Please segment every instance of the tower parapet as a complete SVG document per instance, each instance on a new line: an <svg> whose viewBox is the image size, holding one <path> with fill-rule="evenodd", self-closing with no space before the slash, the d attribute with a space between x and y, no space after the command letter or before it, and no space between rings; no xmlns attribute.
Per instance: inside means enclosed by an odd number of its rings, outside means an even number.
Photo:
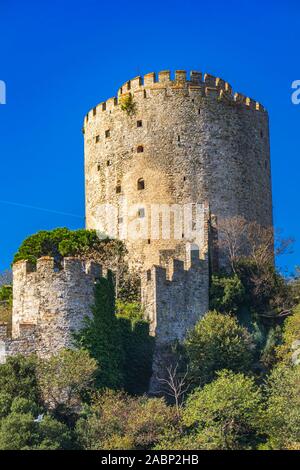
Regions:
<svg viewBox="0 0 300 470"><path fill-rule="evenodd" d="M188 72L184 70L176 70L173 76L171 70L164 70L157 73L152 72L142 76L138 76L125 82L118 90L117 96L100 103L86 114L84 125L97 114L103 111L110 113L114 108L120 104L120 99L123 95L150 92L146 97L151 97L151 91L162 90L178 90L180 89L189 95L197 92L201 97L211 96L213 90L215 98L221 98L226 93L228 99L237 104L241 104L250 109L254 109L262 112L266 111L263 105L252 99L239 93L233 93L231 84L219 77L216 77L210 74L197 71L192 71ZM243 95L244 99L240 100Z"/></svg>

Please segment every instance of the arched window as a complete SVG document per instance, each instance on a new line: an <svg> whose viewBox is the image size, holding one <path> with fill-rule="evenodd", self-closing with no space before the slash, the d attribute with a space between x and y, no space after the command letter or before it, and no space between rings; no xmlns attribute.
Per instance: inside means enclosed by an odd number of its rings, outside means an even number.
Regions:
<svg viewBox="0 0 300 470"><path fill-rule="evenodd" d="M137 189L140 190L144 190L145 188L145 183L143 178L139 178L141 179L138 179L137 185Z"/></svg>
<svg viewBox="0 0 300 470"><path fill-rule="evenodd" d="M137 148L137 153L142 153L144 150L143 146L141 145L140 144Z"/></svg>

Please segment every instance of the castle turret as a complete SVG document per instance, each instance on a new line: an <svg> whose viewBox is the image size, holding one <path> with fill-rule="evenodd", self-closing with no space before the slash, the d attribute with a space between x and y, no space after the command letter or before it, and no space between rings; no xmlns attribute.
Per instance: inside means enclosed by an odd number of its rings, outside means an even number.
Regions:
<svg viewBox="0 0 300 470"><path fill-rule="evenodd" d="M0 327L0 362L5 360L6 355L37 353L41 357L46 357L55 353L63 348L70 348L73 344L73 333L78 331L83 325L84 317L91 315L91 308L94 304L94 289L96 280L103 274L101 266L91 261L85 262L75 258L64 258L61 267L56 267L53 257L43 257L37 260L36 266L31 265L28 261L19 261L13 265L13 301L12 324L12 339L8 337L5 324Z"/></svg>
<svg viewBox="0 0 300 470"><path fill-rule="evenodd" d="M118 96L98 105L86 115L84 123L86 199L86 228L94 228L125 239L132 264L148 270L154 264L159 264L161 252L167 250L175 257L183 260L187 244L196 244L203 256L204 228L206 222L205 207L209 207L216 220L237 216L268 226L272 225L272 208L268 114L262 105L249 97L233 92L230 84L220 78L198 72L191 72L188 80L186 71L178 70L172 78L170 71L159 72L158 77L153 73L127 81L118 91Z"/></svg>

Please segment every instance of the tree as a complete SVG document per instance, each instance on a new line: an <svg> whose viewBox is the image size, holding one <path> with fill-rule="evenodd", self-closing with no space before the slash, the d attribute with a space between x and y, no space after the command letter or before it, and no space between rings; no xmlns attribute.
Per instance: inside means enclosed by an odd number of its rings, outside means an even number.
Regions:
<svg viewBox="0 0 300 470"><path fill-rule="evenodd" d="M299 449L300 445L300 366L287 366L282 364L273 369L266 383L267 401L267 406L262 425L262 430L267 434L268 438L267 444L262 448L273 449Z"/></svg>
<svg viewBox="0 0 300 470"><path fill-rule="evenodd" d="M250 301L251 305L262 317L271 318L290 314L292 303L291 292L284 279L279 275L274 267L274 257L279 255L286 254L290 252L293 239L289 238L282 238L280 232L274 232L273 227L265 227L255 222L250 222L241 217L236 217L220 220L218 224L218 242L219 248L222 258L223 265L230 267L232 273L237 275L246 289L246 293Z"/></svg>
<svg viewBox="0 0 300 470"><path fill-rule="evenodd" d="M72 436L66 425L58 421L49 415L41 415L38 419L31 411L25 412L13 411L9 415L0 421L0 450L49 450L70 449L74 447L72 443Z"/></svg>
<svg viewBox="0 0 300 470"><path fill-rule="evenodd" d="M110 239L106 236L98 233L94 230L87 230L81 229L72 231L66 228L58 228L50 231L40 231L30 236L24 240L14 257L14 263L21 260L29 260L34 266L40 257L47 256L52 256L58 266L61 264L63 257L75 257L84 260L92 260L112 270L115 274L116 281L115 283L118 296L124 300L139 300L139 285L140 279L136 272L129 270L128 264L126 258L127 250L125 244L120 240Z"/></svg>
<svg viewBox="0 0 300 470"><path fill-rule="evenodd" d="M285 319L282 335L282 343L277 349L277 357L281 360L290 365L298 359L300 359L300 305L298 305L293 311L292 315Z"/></svg>
<svg viewBox="0 0 300 470"><path fill-rule="evenodd" d="M160 440L166 431L175 421L175 417L174 410L166 405L163 399L150 399L144 396L137 398L131 397L122 392L116 392L111 390L108 390L96 395L91 406L87 411L87 416L80 419L77 424L76 429L79 441L82 447L87 450L97 450L104 449L108 450L147 449L153 448Z"/></svg>
<svg viewBox="0 0 300 470"><path fill-rule="evenodd" d="M0 305L3 301L11 306L12 304L12 285L3 285L1 286L0 287Z"/></svg>
<svg viewBox="0 0 300 470"><path fill-rule="evenodd" d="M2 284L1 286L1 276L0 279L0 322L3 322L8 324L8 330L11 330L12 314L12 285Z"/></svg>
<svg viewBox="0 0 300 470"><path fill-rule="evenodd" d="M76 344L81 347L89 351L91 357L95 358L99 366L96 375L96 383L99 388L118 388L122 387L124 381L123 372L123 362L122 339L119 324L115 312L115 297L113 279L110 271L107 278L101 278L97 283L95 287L95 304L92 308L93 316L92 318L85 317L85 324L81 331L74 335Z"/></svg>
<svg viewBox="0 0 300 470"><path fill-rule="evenodd" d="M232 276L218 275L213 275L211 280L210 293L210 308L218 311L222 313L236 313L245 301L246 294L245 289L239 277L236 274Z"/></svg>
<svg viewBox="0 0 300 470"><path fill-rule="evenodd" d="M0 365L0 389L1 393L11 397L11 401L17 397L23 397L37 403L41 400L40 399L36 376L37 359L34 355L27 357L19 355L6 357L6 363Z"/></svg>
<svg viewBox="0 0 300 470"><path fill-rule="evenodd" d="M123 355L123 366L124 388L128 393L135 394L140 394L148 392L149 383L152 373L152 364L154 345L154 338L149 333L149 322L143 318L141 305L137 302L124 302L117 300L117 317L121 335Z"/></svg>
<svg viewBox="0 0 300 470"><path fill-rule="evenodd" d="M179 364L178 361L175 365L171 365L166 368L166 376L162 378L157 377L158 382L162 385L162 392L166 395L170 397L174 402L178 420L180 420L181 412L181 406L184 399L190 387L190 384L188 378L188 369L183 373L179 373Z"/></svg>
<svg viewBox="0 0 300 470"><path fill-rule="evenodd" d="M225 368L237 372L242 371L249 372L253 355L253 346L250 335L244 327L240 326L235 318L231 316L220 314L214 311L207 314L200 320L189 334L185 342L185 347L189 362L189 376L193 383L198 386L210 381L214 378L217 371Z"/></svg>
<svg viewBox="0 0 300 470"><path fill-rule="evenodd" d="M67 350L63 349L58 354L54 355L47 359L40 359L38 363L37 372L37 377L39 389L44 403L50 409L63 409L70 412L76 410L81 403L82 395L88 391L92 386L97 365L96 361L90 357L88 352L84 350Z"/></svg>
<svg viewBox="0 0 300 470"><path fill-rule="evenodd" d="M189 441L195 443L193 448L202 449L235 450L240 449L253 449L261 440L260 427L263 411L261 390L256 385L253 378L248 377L225 370L218 373L216 380L200 389L195 390L188 398L183 413L183 422L190 429Z"/></svg>
<svg viewBox="0 0 300 470"><path fill-rule="evenodd" d="M218 243L220 251L225 259L229 264L233 273L236 273L236 264L240 257L245 256L246 252L247 244L247 222L244 218L240 217L232 217L234 218L229 218L218 221Z"/></svg>

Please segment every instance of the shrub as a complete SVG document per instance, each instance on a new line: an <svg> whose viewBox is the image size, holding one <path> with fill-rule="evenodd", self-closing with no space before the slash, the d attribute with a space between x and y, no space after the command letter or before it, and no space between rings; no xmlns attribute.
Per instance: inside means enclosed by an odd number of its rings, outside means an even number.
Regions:
<svg viewBox="0 0 300 470"><path fill-rule="evenodd" d="M277 354L278 358L286 363L292 364L292 356L296 353L296 349L300 349L300 305L295 308L292 315L286 318L283 328L282 339L282 343L277 349ZM299 358L300 360L300 353Z"/></svg>
<svg viewBox="0 0 300 470"><path fill-rule="evenodd" d="M124 357L123 371L124 381L124 388L128 393L135 394L141 394L147 392L152 371L152 364L154 345L154 338L149 335L149 322L143 319L141 304L137 302L128 303L117 301L117 316L120 327Z"/></svg>
<svg viewBox="0 0 300 470"><path fill-rule="evenodd" d="M89 409L86 417L79 420L76 427L78 438L81 445L84 449L91 450L98 450L102 449L111 450L142 449L150 449L160 440L174 419L173 409L167 406L163 399L150 399L145 397L135 398L129 396L121 392L115 392L108 390L95 396L93 403Z"/></svg>
<svg viewBox="0 0 300 470"><path fill-rule="evenodd" d="M36 357L32 355L28 357L19 355L15 356L8 356L5 364L0 364L0 386L1 394L5 394L11 397L12 400L17 397L25 398L34 402L38 403L40 399L37 383L36 375L37 361Z"/></svg>
<svg viewBox="0 0 300 470"><path fill-rule="evenodd" d="M120 97L120 107L122 111L124 111L130 116L134 115L136 112L136 104L133 99L133 96L129 93Z"/></svg>
<svg viewBox="0 0 300 470"><path fill-rule="evenodd" d="M62 423L47 415L42 416L40 422L31 412L23 413L13 411L5 418L0 421L0 450L49 450L70 449L73 447L71 434L67 427Z"/></svg>
<svg viewBox="0 0 300 470"><path fill-rule="evenodd" d="M80 405L82 396L90 390L93 383L95 372L97 368L97 364L95 360L90 357L87 351L81 350L68 350L64 349L47 359L40 359L38 363L37 372L38 386L45 405L50 409L64 408L66 412L71 412Z"/></svg>
<svg viewBox="0 0 300 470"><path fill-rule="evenodd" d="M236 313L245 300L245 290L243 285L241 281L237 275L227 276L213 275L212 277L210 291L210 305L211 309L216 310L223 313Z"/></svg>
<svg viewBox="0 0 300 470"><path fill-rule="evenodd" d="M264 448L271 449L299 449L300 443L300 366L295 366L287 367L284 363L273 369L266 383L267 401L267 407L262 426L262 430L268 435L268 441Z"/></svg>
<svg viewBox="0 0 300 470"><path fill-rule="evenodd" d="M200 320L189 334L185 342L185 348L189 361L190 377L194 384L199 385L210 381L214 378L217 371L225 368L237 372L242 371L249 372L253 355L252 352L253 347L250 336L246 329L238 324L237 320L232 316L220 314L216 312L210 312Z"/></svg>
<svg viewBox="0 0 300 470"><path fill-rule="evenodd" d="M189 427L190 432L189 439L190 443L194 443L194 449L216 449L223 450L246 449L253 449L261 441L260 428L263 412L261 390L256 386L253 378L246 377L242 374L235 374L229 371L222 371L217 374L216 380L209 384L205 385L203 389L196 389L188 398L183 413L183 421L185 425Z"/></svg>
<svg viewBox="0 0 300 470"><path fill-rule="evenodd" d="M92 308L93 314L92 318L86 317L84 326L81 331L74 335L75 342L78 346L87 350L90 354L98 362L98 369L96 373L96 383L99 388L118 388L122 387L124 382L123 369L124 354L122 348L122 344L121 333L119 323L115 313L115 295L112 275L109 271L107 279L102 277L97 283L95 287L95 304Z"/></svg>

